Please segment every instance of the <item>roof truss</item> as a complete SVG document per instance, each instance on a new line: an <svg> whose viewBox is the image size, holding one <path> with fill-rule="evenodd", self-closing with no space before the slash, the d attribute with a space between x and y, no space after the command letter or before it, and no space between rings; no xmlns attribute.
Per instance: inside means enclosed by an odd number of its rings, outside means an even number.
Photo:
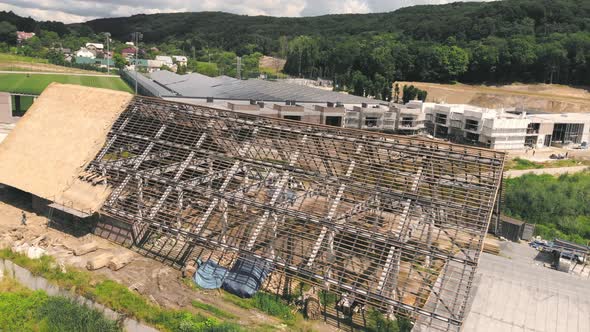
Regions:
<svg viewBox="0 0 590 332"><path fill-rule="evenodd" d="M138 233L147 226L189 244L271 262L274 266L303 280L389 312L408 316L441 329L460 326L471 283L482 247L502 174L504 153L438 142L267 118L141 97L137 97L114 125L103 149L89 167L87 171L100 173L114 189L102 211L133 224Z"/></svg>

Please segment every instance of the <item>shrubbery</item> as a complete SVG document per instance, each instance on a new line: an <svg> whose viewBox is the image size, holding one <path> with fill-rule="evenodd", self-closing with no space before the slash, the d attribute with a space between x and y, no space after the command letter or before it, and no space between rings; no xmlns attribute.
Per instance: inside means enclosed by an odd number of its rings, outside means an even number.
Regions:
<svg viewBox="0 0 590 332"><path fill-rule="evenodd" d="M18 286L14 281L6 279L2 284L0 295L0 329L4 331L45 331L49 332L74 331L99 331L104 332L121 331L116 322L108 320L99 312L73 302L63 297L51 297L42 291L32 291Z"/></svg>
<svg viewBox="0 0 590 332"><path fill-rule="evenodd" d="M530 174L505 180L505 203L503 209L506 215L521 219L527 222L537 224L536 233L547 239L552 239L557 237L583 244L590 242L590 172L583 172L570 175L566 174L556 177L549 175L536 175Z"/></svg>

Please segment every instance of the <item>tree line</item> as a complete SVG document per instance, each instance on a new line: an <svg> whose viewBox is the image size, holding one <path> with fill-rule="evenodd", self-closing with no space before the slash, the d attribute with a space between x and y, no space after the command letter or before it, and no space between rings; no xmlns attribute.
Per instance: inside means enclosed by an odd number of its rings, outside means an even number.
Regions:
<svg viewBox="0 0 590 332"><path fill-rule="evenodd" d="M255 54L272 55L286 59L285 73L295 76L334 79L336 88L356 94L386 99L392 98L392 82L400 80L410 81L484 83L536 82L578 85L590 85L590 2L586 0L506 0L491 2L474 2L410 7L387 13L344 15L328 15L316 17L288 18L238 15L216 12L157 14L93 20L82 24L65 25L58 22L36 22L0 11L0 19L21 29L54 31L63 39L73 35L82 38L108 31L120 42L128 41L131 32L140 31L144 33L144 43L169 54L171 50L190 56L202 64L193 63L193 68L211 72L215 69L201 62L218 64L217 72L230 72L235 65L235 56L247 56Z"/></svg>

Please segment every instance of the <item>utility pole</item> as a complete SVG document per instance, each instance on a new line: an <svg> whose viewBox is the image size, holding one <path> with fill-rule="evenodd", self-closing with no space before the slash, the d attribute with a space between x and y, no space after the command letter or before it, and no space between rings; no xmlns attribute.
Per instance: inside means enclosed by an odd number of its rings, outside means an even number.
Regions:
<svg viewBox="0 0 590 332"><path fill-rule="evenodd" d="M553 75L556 70L556 66L554 65L551 66L550 80L550 84L553 84Z"/></svg>
<svg viewBox="0 0 590 332"><path fill-rule="evenodd" d="M134 66L135 74L135 95L139 94L138 93L138 59L139 41L142 39L143 35L141 32L135 32L133 34L135 45L135 62Z"/></svg>
<svg viewBox="0 0 590 332"><path fill-rule="evenodd" d="M302 50L303 49L299 48L299 77L301 77L302 63Z"/></svg>
<svg viewBox="0 0 590 332"><path fill-rule="evenodd" d="M107 44L107 74L110 74L110 62L112 58L110 54L109 48L109 44L111 35L109 32L105 32L104 34L106 38Z"/></svg>
<svg viewBox="0 0 590 332"><path fill-rule="evenodd" d="M236 59L237 70L236 74L238 79L241 79L241 57L238 56Z"/></svg>

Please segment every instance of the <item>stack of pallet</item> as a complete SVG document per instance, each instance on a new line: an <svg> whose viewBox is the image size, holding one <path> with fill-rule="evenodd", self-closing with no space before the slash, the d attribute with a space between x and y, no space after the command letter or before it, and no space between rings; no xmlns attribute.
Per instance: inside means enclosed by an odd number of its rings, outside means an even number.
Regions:
<svg viewBox="0 0 590 332"><path fill-rule="evenodd" d="M484 238L484 243L483 252L495 255L499 255L500 254L500 250L499 239L498 241L495 237L488 235Z"/></svg>

